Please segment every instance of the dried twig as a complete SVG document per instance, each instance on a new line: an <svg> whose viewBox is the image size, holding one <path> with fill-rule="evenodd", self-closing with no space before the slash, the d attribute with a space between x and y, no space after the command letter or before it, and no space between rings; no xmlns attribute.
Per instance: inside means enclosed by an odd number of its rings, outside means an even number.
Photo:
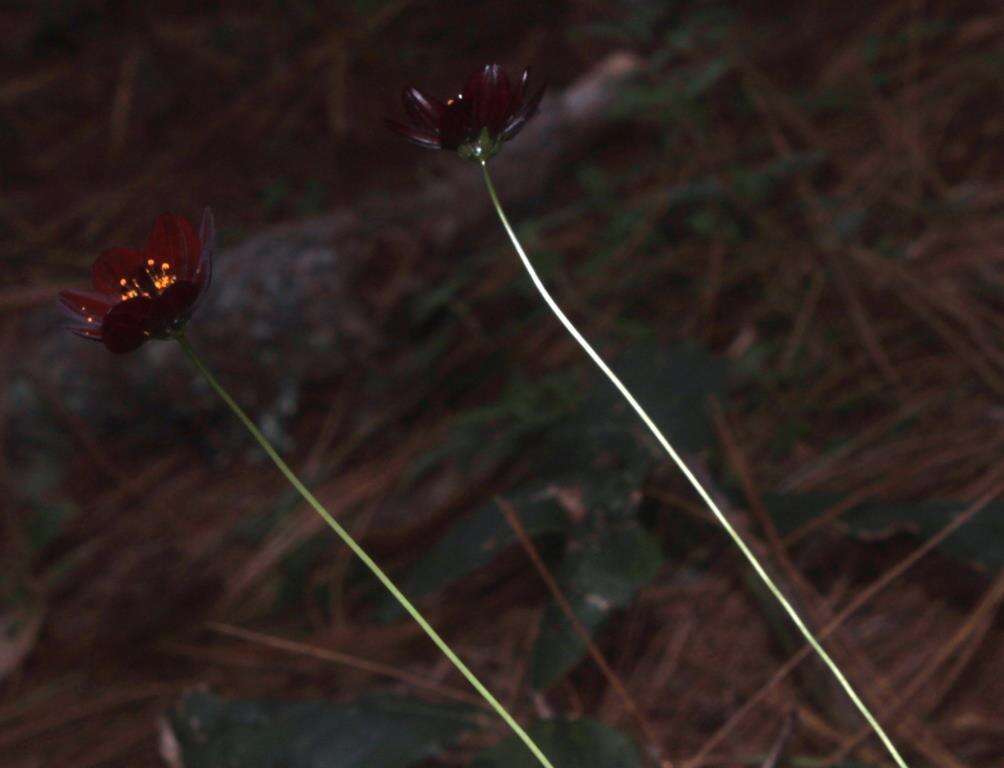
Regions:
<svg viewBox="0 0 1004 768"><path fill-rule="evenodd" d="M619 676L609 663L592 638L590 631L580 621L570 603L544 562L531 538L522 524L517 511L511 503L498 496L496 502L532 563L551 594L555 602L575 632L586 646L588 652L605 678L620 698L626 710L635 720L655 758L663 768L671 768L673 764L662 756L663 751L654 728L639 707Z"/></svg>
<svg viewBox="0 0 1004 768"><path fill-rule="evenodd" d="M922 545L857 594L854 599L829 621L819 632L819 638L825 639L842 625L855 613L954 533L970 521L994 499L1004 491L1004 486L999 485L987 492ZM695 768L703 764L707 757L736 726L784 679L803 661L812 654L809 646L803 646L800 651L791 657L772 676L757 693L752 696L705 742L697 753L684 764L684 768Z"/></svg>
<svg viewBox="0 0 1004 768"><path fill-rule="evenodd" d="M233 637L266 647L301 656L305 656L350 667L371 674L397 680L415 688L432 692L445 697L487 709L485 702L479 697L441 684L434 680L410 673L389 665L321 647L289 640L219 622L209 622L205 626L212 631L229 637Z"/></svg>

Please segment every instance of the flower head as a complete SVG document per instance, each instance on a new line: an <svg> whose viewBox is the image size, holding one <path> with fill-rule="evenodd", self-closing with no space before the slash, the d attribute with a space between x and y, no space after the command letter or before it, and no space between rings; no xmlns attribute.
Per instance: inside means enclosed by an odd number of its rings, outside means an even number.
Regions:
<svg viewBox="0 0 1004 768"><path fill-rule="evenodd" d="M210 282L215 233L212 212L206 208L198 235L188 219L170 214L161 215L156 221L145 248L141 250L115 248L103 252L92 266L93 291L67 290L60 292L60 302L71 320L68 330L82 337L103 342L111 352L120 353L132 351L148 340L170 338L183 328Z"/></svg>
<svg viewBox="0 0 1004 768"><path fill-rule="evenodd" d="M386 121L389 127L414 143L427 148L457 151L462 157L479 161L487 160L499 151L502 143L514 137L538 109L545 87L540 86L531 91L529 85L530 69L525 69L514 87L500 64L489 64L470 76L461 93L443 102L413 87L404 89L402 99L408 118L407 123L391 120Z"/></svg>

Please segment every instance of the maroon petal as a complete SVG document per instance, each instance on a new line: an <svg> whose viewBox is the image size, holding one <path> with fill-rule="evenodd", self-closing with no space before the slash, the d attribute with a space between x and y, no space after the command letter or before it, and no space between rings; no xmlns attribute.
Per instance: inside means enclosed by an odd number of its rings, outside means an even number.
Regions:
<svg viewBox="0 0 1004 768"><path fill-rule="evenodd" d="M194 282L186 281L179 281L167 287L159 296L152 299L152 304L150 308L147 329L155 335L165 335L173 331L188 319L201 293L200 286Z"/></svg>
<svg viewBox="0 0 1004 768"><path fill-rule="evenodd" d="M172 272L183 280L190 280L198 269L202 248L199 238L191 224L183 217L170 214L162 214L156 221L147 243L146 257L153 260L158 269L164 264L170 265L164 271Z"/></svg>
<svg viewBox="0 0 1004 768"><path fill-rule="evenodd" d="M441 149L440 138L431 131L407 125L395 120L389 118L384 120L387 127L410 141L420 146L433 149Z"/></svg>
<svg viewBox="0 0 1004 768"><path fill-rule="evenodd" d="M104 318L118 299L100 293L70 290L60 291L59 297L62 310L69 320L66 329L78 336L94 340L101 340L101 329Z"/></svg>
<svg viewBox="0 0 1004 768"><path fill-rule="evenodd" d="M446 108L441 118L439 135L440 145L443 149L456 150L463 144L476 138L477 132L473 130L472 117L472 112L469 101L464 96L458 96L447 103Z"/></svg>
<svg viewBox="0 0 1004 768"><path fill-rule="evenodd" d="M533 117L537 112L547 87L546 83L539 86L519 109L519 113L527 120Z"/></svg>
<svg viewBox="0 0 1004 768"><path fill-rule="evenodd" d="M146 297L138 297L116 304L106 315L101 328L101 338L107 348L114 353L125 353L134 350L143 344L150 336L149 327L154 301Z"/></svg>
<svg viewBox="0 0 1004 768"><path fill-rule="evenodd" d="M70 332L77 336L91 340L98 341L102 341L102 333L101 329L83 325L70 325L66 327Z"/></svg>
<svg viewBox="0 0 1004 768"><path fill-rule="evenodd" d="M521 106L526 95L528 88L530 72L530 68L525 68L522 73L516 85L513 90L511 109L513 113L517 112Z"/></svg>
<svg viewBox="0 0 1004 768"><path fill-rule="evenodd" d="M101 322L112 307L117 301L117 297L89 291L65 290L60 292L59 299L64 310L73 321L100 327Z"/></svg>
<svg viewBox="0 0 1004 768"><path fill-rule="evenodd" d="M441 116L446 108L445 104L425 94L416 88L410 87L403 90L402 99L406 111L416 126L421 126L434 131L438 128Z"/></svg>
<svg viewBox="0 0 1004 768"><path fill-rule="evenodd" d="M464 97L470 102L477 134L483 128L487 128L491 136L498 137L511 110L512 90L508 77L500 64L488 64L481 71L471 76L464 90Z"/></svg>
<svg viewBox="0 0 1004 768"><path fill-rule="evenodd" d="M498 137L512 111L512 90L509 79L503 68L497 65L492 68L492 80L487 99L485 120L484 124L488 129L491 136Z"/></svg>
<svg viewBox="0 0 1004 768"><path fill-rule="evenodd" d="M531 119L537 112L541 101L546 89L546 83L535 90L508 120L501 133L501 139L504 141L511 139L520 131L527 121Z"/></svg>
<svg viewBox="0 0 1004 768"><path fill-rule="evenodd" d="M501 65L492 62L471 74L459 95L442 103L413 87L405 88L402 99L409 118L404 122L388 120L386 125L415 144L431 148L457 150L468 145L471 151L463 153L466 158L485 160L498 150L498 144L515 136L538 109L544 92L544 86L530 91L530 68L524 69L516 82L511 81ZM482 145L481 137L486 134L490 140Z"/></svg>
<svg viewBox="0 0 1004 768"><path fill-rule="evenodd" d="M114 248L102 252L92 267L92 280L94 288L99 292L119 294L122 289L120 283L121 279L131 280L143 267L147 257L143 251L121 248Z"/></svg>
<svg viewBox="0 0 1004 768"><path fill-rule="evenodd" d="M462 98L472 105L472 110L476 119L482 118L485 109L484 104L487 100L487 94L492 76L492 70L499 65L489 64L470 75L461 93Z"/></svg>

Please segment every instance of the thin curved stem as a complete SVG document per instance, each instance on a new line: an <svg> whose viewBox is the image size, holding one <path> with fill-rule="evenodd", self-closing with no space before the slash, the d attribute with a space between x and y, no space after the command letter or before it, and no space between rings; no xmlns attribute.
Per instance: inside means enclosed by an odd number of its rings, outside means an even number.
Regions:
<svg viewBox="0 0 1004 768"><path fill-rule="evenodd" d="M545 302L568 332L606 376L630 405L709 508L715 517L815 652L831 671L848 696L877 735L900 768L909 768L892 741L834 661L818 641L790 602L769 575L756 556L696 477L628 389L567 317L547 290L521 245L502 207L485 162L481 166L487 190L499 219L531 280Z"/></svg>
<svg viewBox="0 0 1004 768"><path fill-rule="evenodd" d="M335 519L281 458L268 439L245 413L203 363L184 335L180 334L176 337L185 353L210 386L248 430L279 470L302 497L321 517L391 594L470 684L514 732L544 768L555 768L533 740L441 637L411 602L341 524Z"/></svg>

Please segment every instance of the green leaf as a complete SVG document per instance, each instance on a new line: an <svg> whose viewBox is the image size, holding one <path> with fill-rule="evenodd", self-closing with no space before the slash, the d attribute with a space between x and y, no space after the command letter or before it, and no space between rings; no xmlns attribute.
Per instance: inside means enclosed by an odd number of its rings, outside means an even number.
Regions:
<svg viewBox="0 0 1004 768"><path fill-rule="evenodd" d="M333 704L321 701L280 702L274 701L229 700L204 692L194 692L185 696L170 716L170 723L181 752L181 764L186 768L388 768L406 768L436 754L462 731L473 726L464 708L428 704L412 700L371 698L348 704Z"/></svg>
<svg viewBox="0 0 1004 768"><path fill-rule="evenodd" d="M516 374L503 402L464 420L464 435L471 449L497 442L510 432L533 444L525 452L534 459L532 476L505 496L515 506L530 536L565 532L573 541L619 521L636 520L638 490L654 464L664 457L639 420L608 381L596 373L591 390L581 395L567 376L561 373L556 379L561 385L557 391L546 381L531 387ZM708 446L713 435L707 412L706 397L724 392L728 370L725 362L690 344L665 347L641 344L618 360L617 370L677 448L688 452ZM516 541L504 516L493 501L460 520L416 563L403 581L407 593L414 596L426 595L446 587L482 567ZM557 501L555 488L574 496L586 517L576 524ZM401 614L390 598L384 598L379 612L386 620Z"/></svg>
<svg viewBox="0 0 1004 768"><path fill-rule="evenodd" d="M882 538L898 533L908 533L926 539L935 534L966 509L970 505L960 502L928 501L913 503L881 503L861 505L843 514L835 524L856 536L869 539ZM948 538L941 546L944 552L953 556L994 570L1004 567L1004 503L990 504ZM840 497L833 494L814 493L793 495L767 495L764 501L782 533L787 533L820 516L827 509L840 501Z"/></svg>
<svg viewBox="0 0 1004 768"><path fill-rule="evenodd" d="M729 369L726 361L693 344L683 343L666 348L640 344L621 357L615 369L647 412L678 450L697 451L712 445L714 433L708 416L707 403L709 396L721 396L726 390ZM605 393L603 399L626 415L632 425L640 425L638 418L623 402L620 395L604 380Z"/></svg>
<svg viewBox="0 0 1004 768"><path fill-rule="evenodd" d="M557 579L577 618L588 630L596 630L615 610L629 605L638 590L647 585L655 578L663 562L659 545L651 535L636 525L631 527L608 532L570 553L562 563ZM537 689L546 689L570 671L586 654L587 646L560 609L554 603L548 608L534 651L531 667L531 682Z"/></svg>
<svg viewBox="0 0 1004 768"><path fill-rule="evenodd" d="M501 552L516 541L515 535L497 504L493 500L471 515L462 519L432 546L406 577L405 583L408 594L417 597L437 591L488 564ZM515 495L509 500L519 508L521 522L530 536L563 531L571 522L552 496L540 493Z"/></svg>
<svg viewBox="0 0 1004 768"><path fill-rule="evenodd" d="M636 746L624 735L600 723L589 720L571 721L536 722L529 730L530 735L551 762L559 768L640 768L642 762ZM513 737L480 754L472 764L472 768L538 768L539 764L523 743Z"/></svg>

